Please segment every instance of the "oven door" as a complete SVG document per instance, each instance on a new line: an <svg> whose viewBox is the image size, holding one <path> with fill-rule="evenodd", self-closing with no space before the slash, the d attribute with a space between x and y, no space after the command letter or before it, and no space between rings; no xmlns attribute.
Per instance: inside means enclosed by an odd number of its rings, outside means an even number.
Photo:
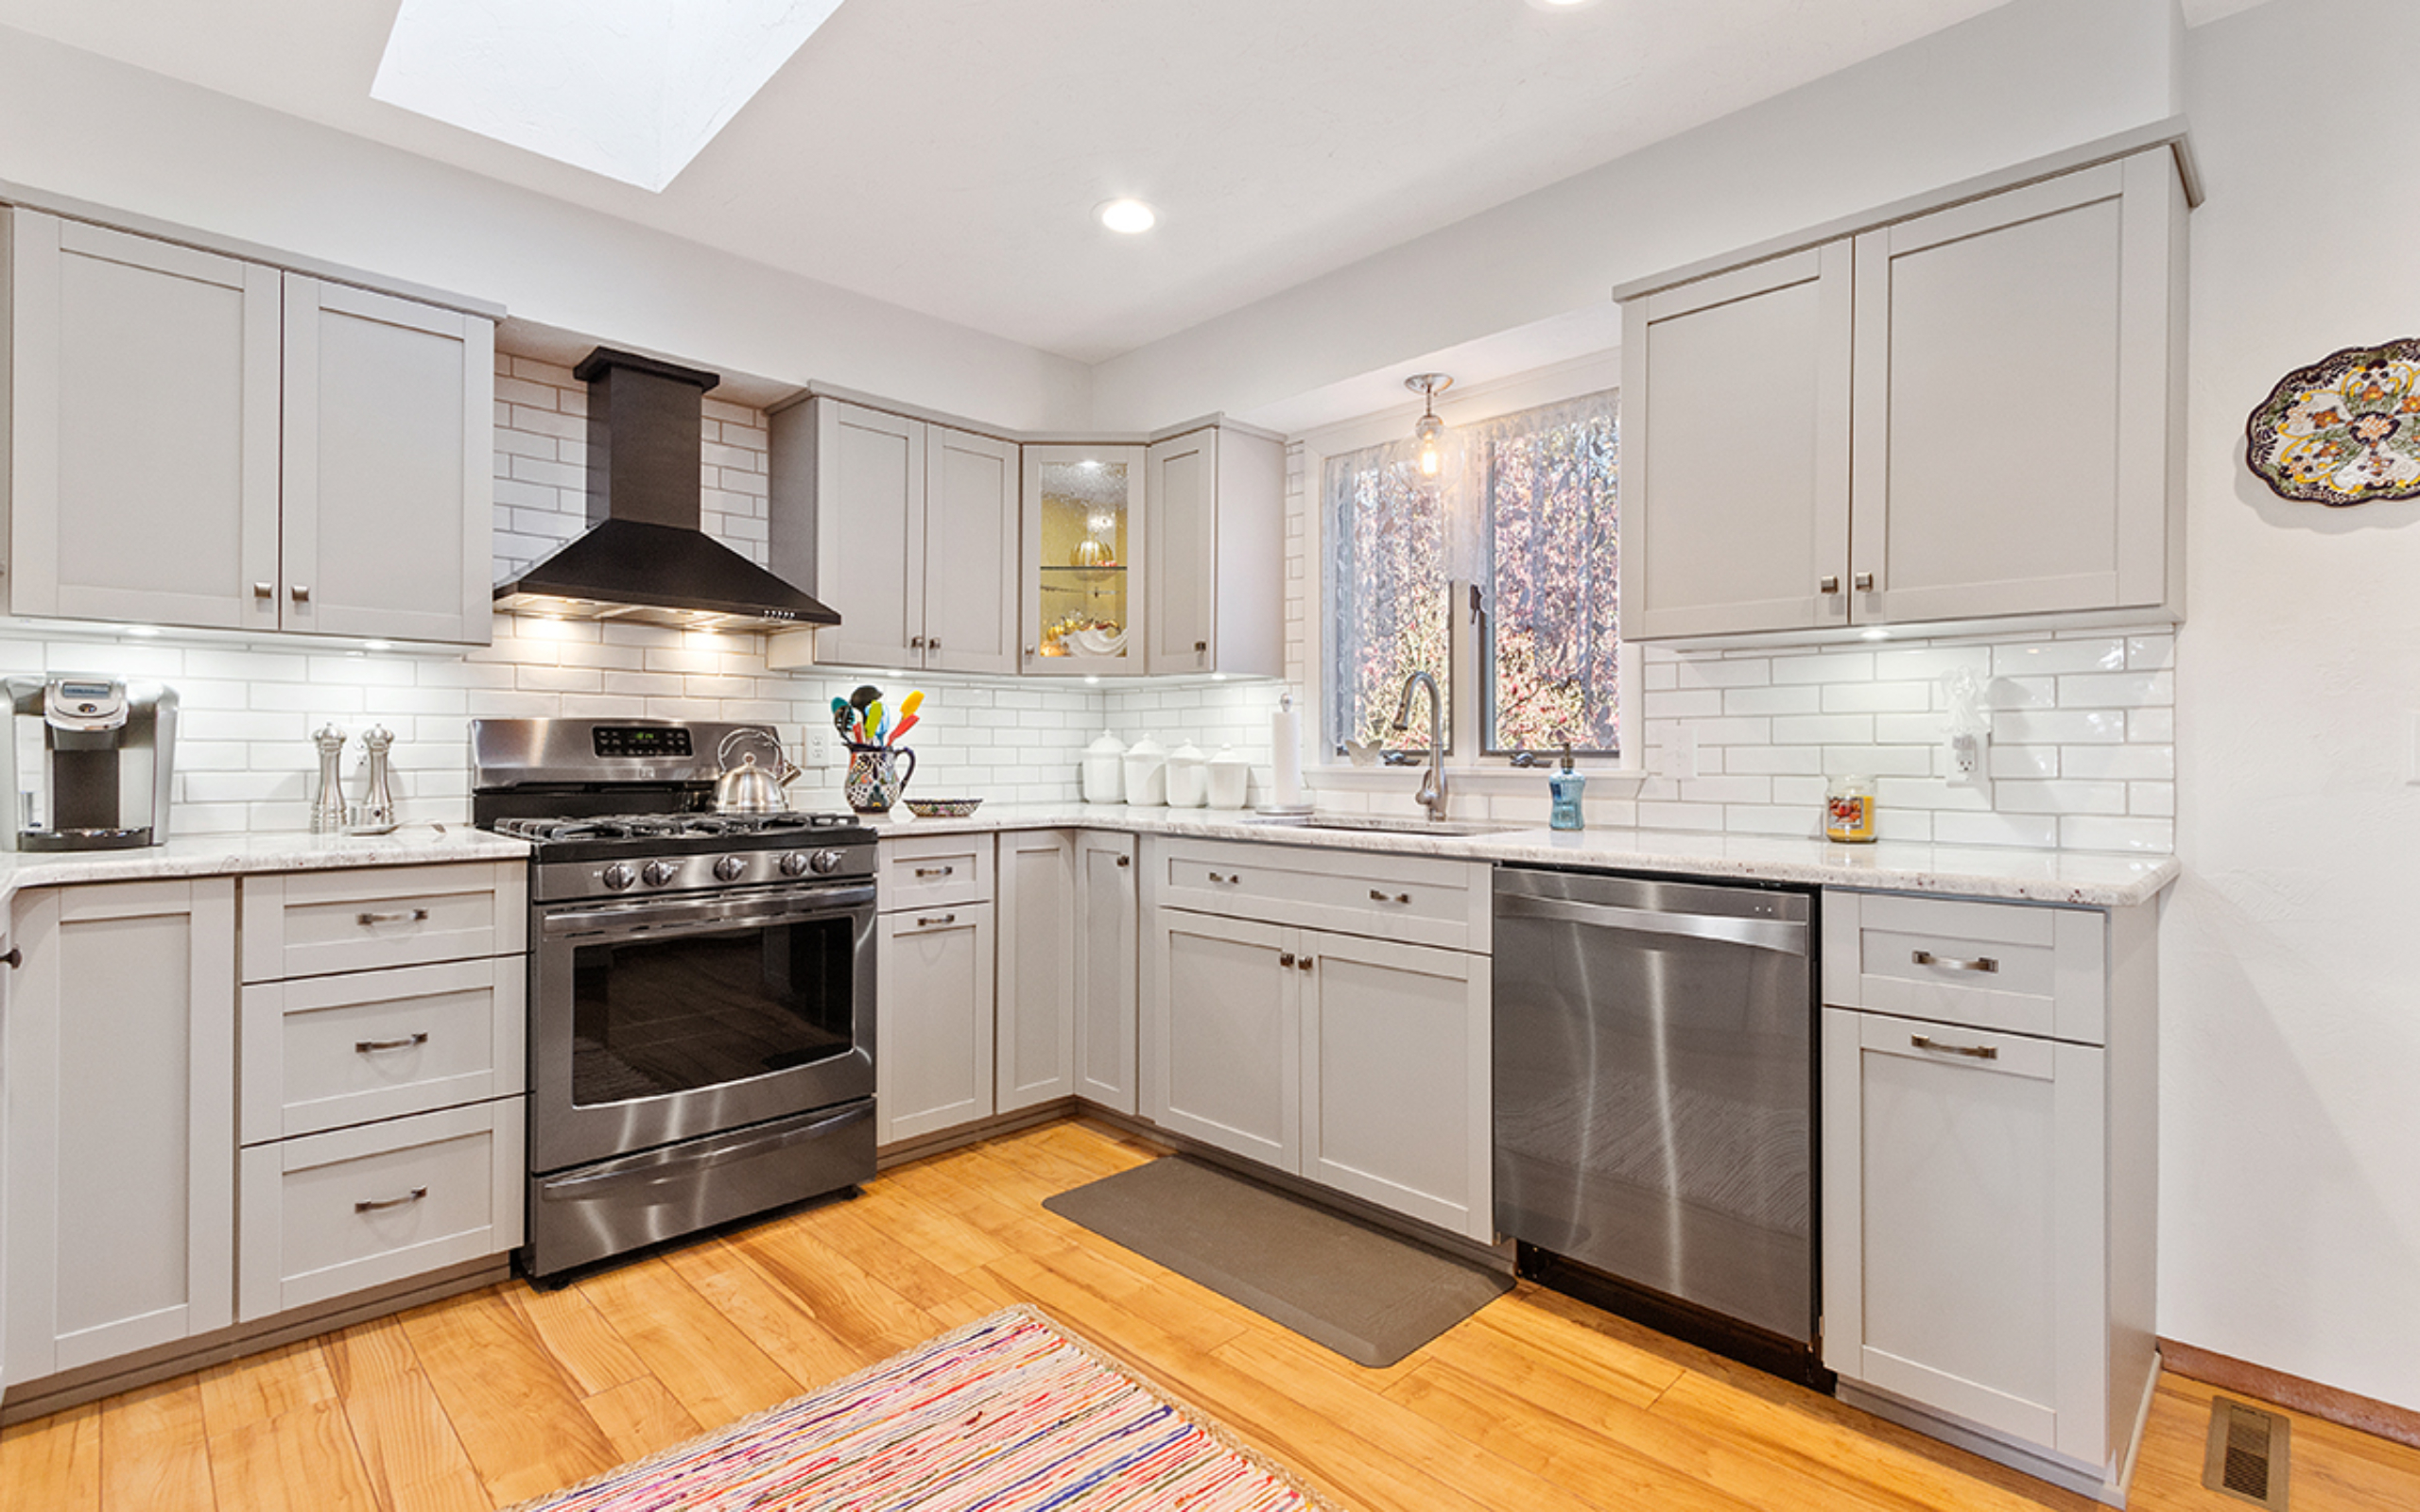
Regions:
<svg viewBox="0 0 2420 1512"><path fill-rule="evenodd" d="M530 971L531 1087L528 1150L531 1171L544 1173L870 1096L873 1090L874 887L871 885L536 908Z"/></svg>

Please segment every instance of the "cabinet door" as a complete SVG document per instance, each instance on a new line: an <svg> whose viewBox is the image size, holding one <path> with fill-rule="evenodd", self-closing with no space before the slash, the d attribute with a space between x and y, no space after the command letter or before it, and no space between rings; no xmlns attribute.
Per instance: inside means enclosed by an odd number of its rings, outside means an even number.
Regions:
<svg viewBox="0 0 2420 1512"><path fill-rule="evenodd" d="M990 1116L994 1108L994 949L993 905L983 902L884 915L880 920L877 952L876 1076L877 1143L886 1144Z"/></svg>
<svg viewBox="0 0 2420 1512"><path fill-rule="evenodd" d="M926 455L925 423L826 399L811 401L815 439L815 595L841 614L842 624L816 630L816 660L836 665L921 666L925 612Z"/></svg>
<svg viewBox="0 0 2420 1512"><path fill-rule="evenodd" d="M1153 548L1147 564L1150 578L1147 671L1151 674L1205 672L1213 669L1217 606L1221 588L1218 570L1219 523L1218 431L1204 429L1151 445L1147 457L1146 500L1153 524Z"/></svg>
<svg viewBox="0 0 2420 1512"><path fill-rule="evenodd" d="M279 627L279 274L271 268L19 209L11 217L9 484L11 610L19 614L126 620L217 628L273 629Z"/></svg>
<svg viewBox="0 0 2420 1512"><path fill-rule="evenodd" d="M25 957L13 988L5 1050L8 1101L7 1381L25 1382L208 1332L232 1322L233 1302L235 1103L233 883L226 878L50 889L26 894L15 907L15 939Z"/></svg>
<svg viewBox="0 0 2420 1512"><path fill-rule="evenodd" d="M1124 1114L1137 1113L1138 905L1134 835L1101 833L1077 836L1079 904L1077 922L1076 1044L1076 1094Z"/></svg>
<svg viewBox="0 0 2420 1512"><path fill-rule="evenodd" d="M1160 909L1154 915L1148 1019L1146 1115L1169 1129L1288 1172L1300 1169L1300 988L1291 932L1264 922Z"/></svg>
<svg viewBox="0 0 2420 1512"><path fill-rule="evenodd" d="M2092 1466L2102 1463L2108 1449L2102 1050L1827 1007L1824 1013L1824 1364L1841 1375Z"/></svg>
<svg viewBox="0 0 2420 1512"><path fill-rule="evenodd" d="M1147 665L1148 582L1134 565L1148 560L1150 548L1144 493L1145 448L1131 446L1035 445L1023 448L1024 560L1027 570L1020 670L1028 673L1060 675L1124 675L1142 672Z"/></svg>
<svg viewBox="0 0 2420 1512"><path fill-rule="evenodd" d="M1017 669L1020 450L1017 444L933 425L926 428L924 563L923 666L931 669L977 673L1013 673Z"/></svg>
<svg viewBox="0 0 2420 1512"><path fill-rule="evenodd" d="M1074 842L1065 834L1053 832L1011 832L998 837L1000 926L996 979L1000 995L996 1044L996 1110L1003 1113L1074 1094L1076 1088L1075 984L1077 962L1076 921L1079 906Z"/></svg>
<svg viewBox="0 0 2420 1512"><path fill-rule="evenodd" d="M1887 226L1857 237L1853 563L1857 619L1900 621L2161 605L2166 592L2173 261L2181 245L2181 192L2166 148Z"/></svg>
<svg viewBox="0 0 2420 1512"><path fill-rule="evenodd" d="M1307 963L1302 1014L1303 1102L1301 1175L1484 1243L1493 1238L1490 991L1485 956L1305 931L1297 962Z"/></svg>
<svg viewBox="0 0 2420 1512"><path fill-rule="evenodd" d="M492 626L493 326L484 318L292 274L285 275L282 627L340 635L485 644Z"/></svg>
<svg viewBox="0 0 2420 1512"><path fill-rule="evenodd" d="M1835 242L1652 295L1625 306L1623 549L1620 572L1625 635L1638 639L1830 627L1846 624L1852 253L1848 242Z"/></svg>

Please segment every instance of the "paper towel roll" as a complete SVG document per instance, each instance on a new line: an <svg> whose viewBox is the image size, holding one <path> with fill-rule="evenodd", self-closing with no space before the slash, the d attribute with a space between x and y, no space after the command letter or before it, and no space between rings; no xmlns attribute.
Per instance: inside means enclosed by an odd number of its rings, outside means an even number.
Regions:
<svg viewBox="0 0 2420 1512"><path fill-rule="evenodd" d="M1289 693L1282 697L1280 707L1270 715L1272 776L1269 799L1262 808L1271 812L1308 807L1303 777L1300 717Z"/></svg>

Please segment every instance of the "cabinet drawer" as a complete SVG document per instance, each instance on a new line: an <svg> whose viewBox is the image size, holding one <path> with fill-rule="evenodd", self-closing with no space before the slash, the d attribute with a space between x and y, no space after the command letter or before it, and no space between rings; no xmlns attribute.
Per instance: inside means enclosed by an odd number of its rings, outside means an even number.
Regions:
<svg viewBox="0 0 2420 1512"><path fill-rule="evenodd" d="M248 986L243 990L242 1143L250 1144L518 1093L524 1084L526 958L512 956Z"/></svg>
<svg viewBox="0 0 2420 1512"><path fill-rule="evenodd" d="M880 847L880 909L885 912L986 902L994 898L994 836L987 833L884 840Z"/></svg>
<svg viewBox="0 0 2420 1512"><path fill-rule="evenodd" d="M1824 1000L1827 1005L2098 1045L2104 1041L2106 920L2099 910L1829 890L1824 894Z"/></svg>
<svg viewBox="0 0 2420 1512"><path fill-rule="evenodd" d="M240 1316L246 1321L510 1250L520 1243L522 1226L523 1103L508 1099L251 1147L242 1152L242 1222L239 1241Z"/></svg>
<svg viewBox="0 0 2420 1512"><path fill-rule="evenodd" d="M243 879L243 979L250 983L520 953L527 939L527 870L522 864L469 864L294 873Z"/></svg>
<svg viewBox="0 0 2420 1512"><path fill-rule="evenodd" d="M1478 953L1489 951L1491 896L1485 865L1288 846L1179 840L1160 842L1151 872L1157 904Z"/></svg>

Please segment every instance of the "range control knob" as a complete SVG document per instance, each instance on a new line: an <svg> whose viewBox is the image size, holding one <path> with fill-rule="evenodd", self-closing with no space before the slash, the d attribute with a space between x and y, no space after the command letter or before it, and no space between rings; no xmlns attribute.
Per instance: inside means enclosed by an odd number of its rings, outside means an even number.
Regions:
<svg viewBox="0 0 2420 1512"><path fill-rule="evenodd" d="M747 869L747 862L742 856L732 854L717 858L713 865L714 875L720 881L731 882L738 880Z"/></svg>
<svg viewBox="0 0 2420 1512"><path fill-rule="evenodd" d="M606 868L601 879L608 888L618 891L630 888L637 880L637 873L629 864L616 862Z"/></svg>
<svg viewBox="0 0 2420 1512"><path fill-rule="evenodd" d="M662 886L667 885L677 877L679 869L675 864L664 859L650 860L644 867L641 874L643 882L651 886Z"/></svg>
<svg viewBox="0 0 2420 1512"><path fill-rule="evenodd" d="M815 853L810 864L814 872L819 875L829 875L839 869L844 858L840 851L833 850L823 850Z"/></svg>
<svg viewBox="0 0 2420 1512"><path fill-rule="evenodd" d="M807 873L811 864L808 856L801 851L783 854L778 863L780 873L786 878L796 878Z"/></svg>

